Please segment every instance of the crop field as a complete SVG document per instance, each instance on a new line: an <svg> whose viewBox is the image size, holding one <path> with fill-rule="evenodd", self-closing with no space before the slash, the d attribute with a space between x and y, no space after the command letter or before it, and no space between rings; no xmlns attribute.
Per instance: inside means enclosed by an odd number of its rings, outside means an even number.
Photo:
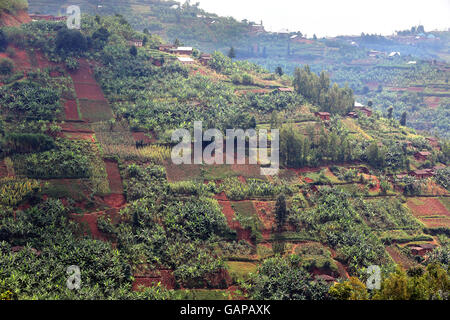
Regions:
<svg viewBox="0 0 450 320"><path fill-rule="evenodd" d="M82 119L90 122L105 121L113 118L112 109L106 101L97 100L79 99L79 106L80 112L82 116Z"/></svg>

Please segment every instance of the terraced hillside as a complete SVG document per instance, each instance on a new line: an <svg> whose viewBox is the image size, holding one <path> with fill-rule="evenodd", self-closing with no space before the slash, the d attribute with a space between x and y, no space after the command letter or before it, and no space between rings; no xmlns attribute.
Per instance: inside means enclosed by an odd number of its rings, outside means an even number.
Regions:
<svg viewBox="0 0 450 320"><path fill-rule="evenodd" d="M0 197L0 295L13 299L313 299L343 299L339 289L359 277L367 299L394 298L389 290L367 291L364 284L369 265L379 265L384 273L383 284L393 282L400 274L409 282L425 281L424 300L447 288L438 287L442 282L425 280L442 274L448 279L449 195L449 140L418 134L415 130L377 114L354 108L354 95L350 89L331 85L326 73L318 77L306 67L293 77L274 74L246 61L235 61L217 52L204 61L201 50L194 49L190 55L164 51L161 37L136 31L120 17L84 16L81 31L67 31L62 22L37 21L17 27L2 29L8 43L0 58L12 67L0 77L1 134ZM268 130L271 140L275 129L280 129L280 172L273 176L260 175L264 163L246 164L174 164L171 159L173 131L180 128L192 130L194 121L203 121L203 128ZM79 265L83 282L79 290L68 290L66 267ZM420 275L412 276L404 271L412 267L422 269Z"/></svg>

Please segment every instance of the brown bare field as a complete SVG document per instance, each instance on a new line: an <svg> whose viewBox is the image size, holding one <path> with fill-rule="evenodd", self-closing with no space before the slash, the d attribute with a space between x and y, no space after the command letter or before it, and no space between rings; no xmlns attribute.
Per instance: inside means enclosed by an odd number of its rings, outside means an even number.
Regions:
<svg viewBox="0 0 450 320"><path fill-rule="evenodd" d="M262 235L265 240L269 240L272 232L272 228L276 225L274 211L275 205L275 201L252 201L256 212L262 224Z"/></svg>
<svg viewBox="0 0 450 320"><path fill-rule="evenodd" d="M105 160L105 166L108 178L109 186L111 193L116 194L121 194L123 193L123 189L122 180L120 174L120 173L117 162L110 160Z"/></svg>
<svg viewBox="0 0 450 320"><path fill-rule="evenodd" d="M444 206L438 198L419 197L415 198L409 198L407 202L407 206L412 210L413 215L417 217L432 216L445 216L450 217L450 214L446 207Z"/></svg>
<svg viewBox="0 0 450 320"><path fill-rule="evenodd" d="M397 247L393 246L388 246L387 245L386 250L392 258L394 262L401 266L402 268L407 269L417 265L413 260L401 253Z"/></svg>
<svg viewBox="0 0 450 320"><path fill-rule="evenodd" d="M80 120L79 117L78 113L77 104L76 100L66 100L64 104L65 110L65 119L70 121L71 120Z"/></svg>

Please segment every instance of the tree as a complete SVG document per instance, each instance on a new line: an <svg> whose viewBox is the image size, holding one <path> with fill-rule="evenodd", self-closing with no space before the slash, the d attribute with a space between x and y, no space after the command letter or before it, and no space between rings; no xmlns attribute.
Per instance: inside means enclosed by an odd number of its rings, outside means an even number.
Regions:
<svg viewBox="0 0 450 320"><path fill-rule="evenodd" d="M390 119L392 118L393 111L393 107L391 105L387 110L387 118Z"/></svg>
<svg viewBox="0 0 450 320"><path fill-rule="evenodd" d="M266 259L259 267L257 272L251 280L249 290L252 298L256 300L321 300L326 298L329 286L324 281L314 281L311 275L305 270L299 266L299 257L294 255L288 257L275 257Z"/></svg>
<svg viewBox="0 0 450 320"><path fill-rule="evenodd" d="M177 37L174 42L174 46L177 47L181 46L181 43L179 39Z"/></svg>
<svg viewBox="0 0 450 320"><path fill-rule="evenodd" d="M110 35L109 31L104 27L101 27L93 33L92 38L94 44L96 48L101 50L106 44Z"/></svg>
<svg viewBox="0 0 450 320"><path fill-rule="evenodd" d="M275 208L275 215L278 229L280 232L283 226L286 221L287 214L286 201L284 194L280 194L277 198Z"/></svg>
<svg viewBox="0 0 450 320"><path fill-rule="evenodd" d="M383 167L383 156L376 142L373 142L373 143L369 145L367 152L367 156L369 164L375 168L379 168Z"/></svg>
<svg viewBox="0 0 450 320"><path fill-rule="evenodd" d="M131 46L129 51L132 56L136 57L137 55L137 50L136 46L132 45L134 46Z"/></svg>
<svg viewBox="0 0 450 320"><path fill-rule="evenodd" d="M400 125L405 126L406 124L407 117L407 113L406 111L402 113L400 121Z"/></svg>
<svg viewBox="0 0 450 320"><path fill-rule="evenodd" d="M329 293L332 298L338 300L368 300L369 296L365 284L355 277L350 277L350 279L340 283L336 283L330 288Z"/></svg>
<svg viewBox="0 0 450 320"><path fill-rule="evenodd" d="M275 72L279 77L280 75L280 77L284 74L281 66L277 66L279 67L276 67Z"/></svg>
<svg viewBox="0 0 450 320"><path fill-rule="evenodd" d="M58 31L56 38L56 47L59 53L68 54L79 54L87 50L87 40L85 36L78 30L74 29L69 29L65 28Z"/></svg>
<svg viewBox="0 0 450 320"><path fill-rule="evenodd" d="M231 47L228 53L228 57L231 59L235 58L236 56L235 50L234 47Z"/></svg>
<svg viewBox="0 0 450 320"><path fill-rule="evenodd" d="M367 107L372 107L373 105L373 103L370 99L367 104L369 106Z"/></svg>
<svg viewBox="0 0 450 320"><path fill-rule="evenodd" d="M14 68L14 64L12 60L8 58L4 58L0 60L0 74L4 75L8 75L12 73Z"/></svg>
<svg viewBox="0 0 450 320"><path fill-rule="evenodd" d="M252 116L250 120L249 127L250 128L254 129L255 127L256 129L256 120L254 116Z"/></svg>

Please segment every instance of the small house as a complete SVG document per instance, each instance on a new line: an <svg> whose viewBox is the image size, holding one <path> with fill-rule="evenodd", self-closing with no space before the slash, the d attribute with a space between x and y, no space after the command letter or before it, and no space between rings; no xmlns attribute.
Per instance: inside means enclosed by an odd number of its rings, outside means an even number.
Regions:
<svg viewBox="0 0 450 320"><path fill-rule="evenodd" d="M367 117L370 117L372 114L372 110L364 106L355 106L354 109L357 110L358 110L363 113L366 114Z"/></svg>
<svg viewBox="0 0 450 320"><path fill-rule="evenodd" d="M177 60L183 64L193 64L194 62L194 60L192 58L188 57L177 57Z"/></svg>
<svg viewBox="0 0 450 320"><path fill-rule="evenodd" d="M352 112L354 111L350 112L347 114L347 117L354 118L358 118L358 114L357 116L356 112Z"/></svg>
<svg viewBox="0 0 450 320"><path fill-rule="evenodd" d="M435 249L436 247L436 245L427 243L429 244L425 244L415 245L411 247L410 246L411 252L414 255L424 256L427 253Z"/></svg>
<svg viewBox="0 0 450 320"><path fill-rule="evenodd" d="M163 44L165 45L160 45L158 48L159 51L168 52L170 52L172 48L173 50L175 47L176 46L169 44Z"/></svg>
<svg viewBox="0 0 450 320"><path fill-rule="evenodd" d="M209 54L202 54L199 59L199 61L201 64L206 66L209 62L210 60L211 62L212 56Z"/></svg>
<svg viewBox="0 0 450 320"><path fill-rule="evenodd" d="M193 48L191 47L178 47L174 49L169 50L172 52L172 53L180 55L191 55L193 52Z"/></svg>
<svg viewBox="0 0 450 320"><path fill-rule="evenodd" d="M420 179L425 179L433 176L433 170L431 169L424 169L420 170L416 170L411 172L410 175L414 176Z"/></svg>
<svg viewBox="0 0 450 320"><path fill-rule="evenodd" d="M143 40L137 39L132 39L128 41L128 44L131 46L142 47L143 45Z"/></svg>
<svg viewBox="0 0 450 320"><path fill-rule="evenodd" d="M431 154L430 152L424 151L419 151L421 152L416 152L414 155L415 159L419 161L424 161L428 159Z"/></svg>
<svg viewBox="0 0 450 320"><path fill-rule="evenodd" d="M321 120L326 121L330 120L330 113L326 112L316 112L314 113L316 117L320 117Z"/></svg>

